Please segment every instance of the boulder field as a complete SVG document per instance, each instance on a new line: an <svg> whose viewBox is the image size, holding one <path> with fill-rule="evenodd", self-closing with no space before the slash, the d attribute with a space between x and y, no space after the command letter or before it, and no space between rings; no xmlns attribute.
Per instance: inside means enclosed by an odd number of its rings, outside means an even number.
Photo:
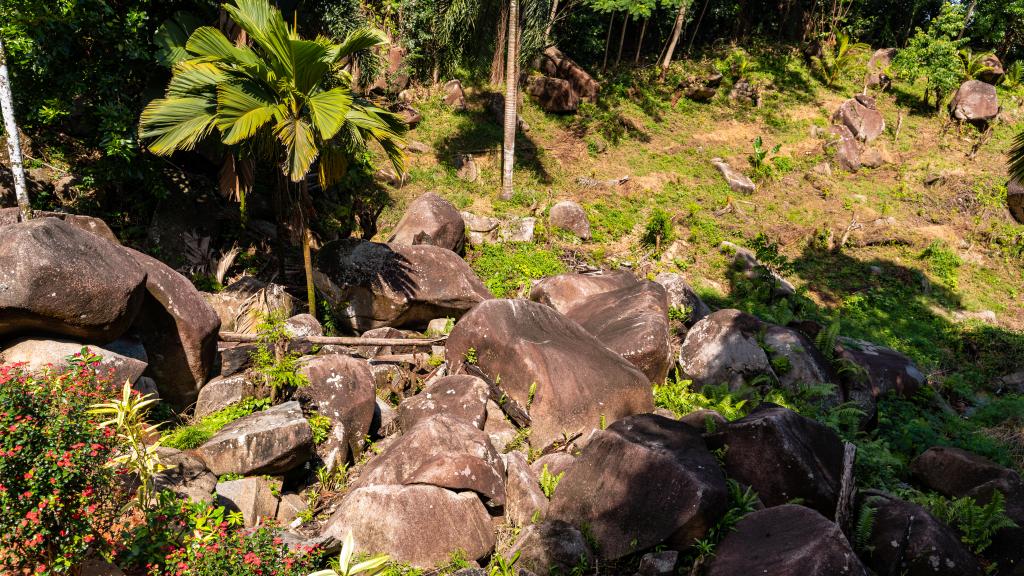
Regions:
<svg viewBox="0 0 1024 576"><path fill-rule="evenodd" d="M731 421L709 410L680 415L655 406L653 387L676 375L694 387L794 391L823 382L837 385L821 406L856 405L864 414L861 427L875 426L878 399L887 393L911 397L930 383L909 358L873 343L839 337L819 351L816 332L801 323L778 326L741 311L707 307L679 273L639 279L629 269L565 274L538 280L523 299L495 299L459 253L466 243L496 242L499 223L484 227L437 195L415 200L387 243L348 239L323 244L315 257L315 280L343 331L400 341L316 346L301 337L325 335L317 319L301 313L282 287L245 277L216 295L200 293L187 278L157 260L119 244L100 220L46 215L28 222L0 221L0 363L18 363L29 372L59 366L86 345L119 380L127 380L180 414L201 419L247 399L262 399L259 409L224 425L187 451L161 446L157 486L194 501L217 502L241 513L247 527L276 521L288 542L336 547L351 531L360 552L382 553L419 569L436 568L460 553L476 571L495 554L517 559L519 574L576 573L577 569L668 576L712 541L715 554L700 557L704 574L715 576L984 574L992 557L1006 574L1018 574L1022 564L1024 483L1017 473L965 451L937 446L921 454L911 465L914 484L951 498L969 496L985 503L1001 492L1014 526L995 533L989 560L979 561L955 531L923 508L890 493L851 490L851 448L832 429L789 408L765 402ZM286 342L277 352L293 359L295 385L274 388L252 361L263 344L219 341L220 328L253 335L261 317L281 314ZM844 103L834 119L854 150L883 130L871 102L858 98ZM565 200L551 208L549 224L585 240L591 233L582 208ZM583 98L589 98L590 85L552 52L549 66ZM875 519L867 534L854 533L849 512L871 507ZM746 492L753 504L738 514L736 494Z"/></svg>

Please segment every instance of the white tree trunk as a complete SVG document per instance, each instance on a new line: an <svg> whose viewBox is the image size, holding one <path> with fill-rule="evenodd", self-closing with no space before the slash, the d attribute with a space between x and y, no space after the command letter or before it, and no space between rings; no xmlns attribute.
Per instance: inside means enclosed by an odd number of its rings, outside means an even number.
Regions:
<svg viewBox="0 0 1024 576"><path fill-rule="evenodd" d="M661 78L664 79L670 66L685 20L685 17L689 2L688 0L681 0L679 9L672 32L671 39L665 53L661 66Z"/></svg>
<svg viewBox="0 0 1024 576"><path fill-rule="evenodd" d="M615 62L615 66L618 66L620 64L626 33L628 26L630 18L630 14L627 12L620 34L619 43Z"/></svg>
<svg viewBox="0 0 1024 576"><path fill-rule="evenodd" d="M501 198L507 200L513 197L513 172L515 139L517 124L518 79L517 75L518 43L518 0L510 0L508 12L508 37L506 61L506 87L504 107L504 131Z"/></svg>
<svg viewBox="0 0 1024 576"><path fill-rule="evenodd" d="M8 150L17 201L22 213L23 221L31 218L32 212L28 196L21 151L19 134L15 118L7 64L2 40L0 40L0 112L2 112L4 127L7 137Z"/></svg>
<svg viewBox="0 0 1024 576"><path fill-rule="evenodd" d="M545 29L544 36L544 46L547 47L550 43L550 39L551 33L553 26L557 13L558 4L558 0L552 0L551 9L549 19Z"/></svg>

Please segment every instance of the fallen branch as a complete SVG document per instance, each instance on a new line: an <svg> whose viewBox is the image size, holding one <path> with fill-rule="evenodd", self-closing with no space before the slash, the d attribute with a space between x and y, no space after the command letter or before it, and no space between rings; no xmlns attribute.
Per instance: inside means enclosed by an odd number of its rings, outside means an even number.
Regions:
<svg viewBox="0 0 1024 576"><path fill-rule="evenodd" d="M847 533L851 526L854 484L854 466L857 448L854 444L847 442L844 447L843 467L840 488L835 515L835 522L845 534Z"/></svg>
<svg viewBox="0 0 1024 576"><path fill-rule="evenodd" d="M443 344L448 336L421 339L417 338L374 338L352 337L302 336L289 337L289 343L306 343L318 345L367 346L396 346L427 347ZM224 342L253 343L259 342L261 336L257 334L247 334L232 332L220 332L219 339Z"/></svg>
<svg viewBox="0 0 1024 576"><path fill-rule="evenodd" d="M464 361L461 365L462 371L479 378L485 382L489 389L489 398L494 401L511 420L520 428L525 428L531 426L531 419L528 413L514 400L505 393L496 382L486 375L479 367Z"/></svg>

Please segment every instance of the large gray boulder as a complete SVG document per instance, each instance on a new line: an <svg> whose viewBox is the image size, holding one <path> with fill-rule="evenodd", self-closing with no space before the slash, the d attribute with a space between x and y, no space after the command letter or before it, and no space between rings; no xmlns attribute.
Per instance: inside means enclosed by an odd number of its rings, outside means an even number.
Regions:
<svg viewBox="0 0 1024 576"><path fill-rule="evenodd" d="M631 272L624 270L594 274L576 274L572 273L559 275L542 279L533 286L530 293L530 300L547 305L564 314L573 306L593 296L635 285L639 282Z"/></svg>
<svg viewBox="0 0 1024 576"><path fill-rule="evenodd" d="M154 449L157 456L164 468L153 477L154 488L158 491L168 490L180 497L185 498L192 502L211 502L217 483L217 478L202 462L190 455L173 448L159 446Z"/></svg>
<svg viewBox="0 0 1024 576"><path fill-rule="evenodd" d="M422 421L398 438L365 466L352 486L357 487L393 484L429 484L459 491L471 490L487 501L499 506L505 503L505 466L486 433L471 425L442 415L438 415Z"/></svg>
<svg viewBox="0 0 1024 576"><path fill-rule="evenodd" d="M524 300L490 300L480 304L458 322L447 340L446 357L455 365L472 350L479 369L492 378L500 377L502 390L514 401L528 410L531 420L530 446L540 449L563 437L563 433L581 432L632 414L648 412L653 409L653 396L648 378L620 356L609 349L581 326L547 306Z"/></svg>
<svg viewBox="0 0 1024 576"><path fill-rule="evenodd" d="M960 121L981 122L987 122L996 118L999 113L999 104L995 86L978 80L968 80L959 87L949 104L950 115Z"/></svg>
<svg viewBox="0 0 1024 576"><path fill-rule="evenodd" d="M548 511L549 519L564 521L575 526L587 526L597 544L597 552L603 559L612 560L662 544L672 549L684 550L706 534L726 510L728 499L726 480L714 457L707 449L699 433L683 423L650 413L621 419L602 431L597 431L559 483Z"/></svg>
<svg viewBox="0 0 1024 576"><path fill-rule="evenodd" d="M844 125L850 130L857 140L864 142L870 142L876 139L884 132L886 122L878 110L874 99L865 95L857 95L857 97L846 100L833 115L832 122Z"/></svg>
<svg viewBox="0 0 1024 576"><path fill-rule="evenodd" d="M161 399L180 411L194 403L202 386L208 381L215 363L220 320L213 308L205 301L201 294L188 279L161 262L140 252L125 248L131 256L146 273L146 295L142 307L132 327L141 339L149 357L147 374L156 381Z"/></svg>
<svg viewBox="0 0 1024 576"><path fill-rule="evenodd" d="M258 325L267 317L273 315L286 318L290 317L299 309L298 302L286 290L284 286L264 282L252 276L245 276L216 293L202 293L203 297L212 308L221 320L221 328L226 331L245 333L256 333Z"/></svg>
<svg viewBox="0 0 1024 576"><path fill-rule="evenodd" d="M546 76L530 76L526 81L525 92L533 98L541 109L550 113L568 113L575 112L579 105L579 98L569 81L563 79Z"/></svg>
<svg viewBox="0 0 1024 576"><path fill-rule="evenodd" d="M684 323L688 328L711 313L710 309L701 299L681 275L674 273L661 273L655 277L655 281L664 287L668 295L668 303L670 308L685 309L689 311L689 315Z"/></svg>
<svg viewBox="0 0 1024 576"><path fill-rule="evenodd" d="M252 527L267 521L276 519L279 502L278 494L281 486L280 481L270 479L266 477L249 477L221 482L216 485L217 504L224 506L229 510L241 512L245 527Z"/></svg>
<svg viewBox="0 0 1024 576"><path fill-rule="evenodd" d="M303 416L299 402L291 401L244 417L228 424L218 432L208 441L195 450L197 454L211 471L219 477L225 474L258 475L272 475L285 473L303 464L311 457L313 447L311 427Z"/></svg>
<svg viewBox="0 0 1024 576"><path fill-rule="evenodd" d="M495 547L495 536L488 513L477 497L471 493L456 493L439 487L426 485L376 485L358 488L348 493L326 524L323 534L341 541L351 532L357 550L370 554L384 553L390 556L392 560L421 568L431 568L445 564L453 553L460 552L468 559L485 561Z"/></svg>
<svg viewBox="0 0 1024 576"><path fill-rule="evenodd" d="M331 427L327 439L316 447L317 454L328 468L342 465L350 456L353 461L361 454L364 439L369 431L376 407L375 384L374 377L367 362L342 354L331 354L302 358L298 372L307 378L307 384L298 387L292 397L309 409L329 419Z"/></svg>
<svg viewBox="0 0 1024 576"><path fill-rule="evenodd" d="M839 495L844 453L843 442L832 430L816 421L802 416L791 410L769 403L763 403L747 416L729 423L715 439L708 442L717 447L727 446L724 460L725 470L729 477L753 488L766 506L777 506L799 499L803 505L816 510L827 517L834 516Z"/></svg>
<svg viewBox="0 0 1024 576"><path fill-rule="evenodd" d="M787 504L753 512L744 517L720 543L707 572L709 576L867 576L867 572L838 526L813 510L797 505Z"/></svg>
<svg viewBox="0 0 1024 576"><path fill-rule="evenodd" d="M645 280L617 290L589 297L568 308L565 312L565 316L577 322L606 346L623 357L646 375L649 381L660 383L664 381L671 363L669 344L668 301L667 291L660 284Z"/></svg>
<svg viewBox="0 0 1024 576"><path fill-rule="evenodd" d="M68 358L88 348L89 352L101 357L97 372L103 374L110 372L112 383L119 387L127 380L133 384L141 377L147 366L146 362L129 356L122 355L102 347L91 345L86 346L75 341L28 338L23 338L0 347L0 364L23 364L23 370L32 373L38 373L48 366L58 372L66 371L70 366Z"/></svg>
<svg viewBox="0 0 1024 576"><path fill-rule="evenodd" d="M764 325L757 317L732 309L723 309L712 313L692 326L687 334L680 351L679 364L683 376L693 381L695 387L726 384L732 389L738 389L762 375L773 375L770 361L757 340Z"/></svg>
<svg viewBox="0 0 1024 576"><path fill-rule="evenodd" d="M827 145L834 151L835 159L842 168L850 172L856 172L861 168L860 153L860 149L855 136L851 130L845 125L830 126L829 131L831 138Z"/></svg>
<svg viewBox="0 0 1024 576"><path fill-rule="evenodd" d="M391 244L429 244L457 252L462 250L466 236L466 227L461 215L454 205L435 193L427 193L412 201L387 242Z"/></svg>
<svg viewBox="0 0 1024 576"><path fill-rule="evenodd" d="M536 518L545 518L548 506L548 500L540 486L538 476L531 468L522 452L512 451L507 454L505 458L507 474L506 483L506 498L505 513L506 517L514 526L525 527L533 523Z"/></svg>
<svg viewBox="0 0 1024 576"><path fill-rule="evenodd" d="M531 524L524 527L519 534L514 544L504 555L507 561L519 554L516 566L530 571L535 574L572 574L574 570L594 566L593 554L585 537L579 529L567 523L559 521L545 521L538 524Z"/></svg>
<svg viewBox="0 0 1024 576"><path fill-rule="evenodd" d="M418 394L402 401L398 408L399 413L398 417L401 430L409 431L419 422L435 415L441 414L483 430L487 419L487 407L489 391L486 383L480 379L470 375L453 375L437 379Z"/></svg>
<svg viewBox="0 0 1024 576"><path fill-rule="evenodd" d="M573 90L579 99L595 102L601 86L594 78L575 62L553 45L546 48L541 55L539 68L545 75L563 79L569 82Z"/></svg>
<svg viewBox="0 0 1024 576"><path fill-rule="evenodd" d="M840 379L844 388L846 400L855 403L865 414L868 421L874 421L876 416L877 399L892 392L906 398L913 398L927 383L927 378L907 356L886 347L862 340L840 337L835 346L834 355L841 362L845 363L849 369L845 370Z"/></svg>
<svg viewBox="0 0 1024 576"><path fill-rule="evenodd" d="M589 220L583 208L578 203L571 201L565 200L557 203L550 208L549 215L549 225L553 228L566 231L571 233L582 240L587 240L591 238L591 228Z"/></svg>
<svg viewBox="0 0 1024 576"><path fill-rule="evenodd" d="M888 495L873 494L865 498L864 505L875 509L873 528L866 547L871 551L863 556L868 566L878 574L888 576L979 576L984 573L976 558L962 544L956 531L939 521L923 507Z"/></svg>
<svg viewBox="0 0 1024 576"><path fill-rule="evenodd" d="M464 260L450 250L430 245L389 245L351 239L328 242L318 253L314 275L317 286L331 304L339 322L358 333L384 326L417 328L422 329L434 318L458 318L477 304L492 297Z"/></svg>
<svg viewBox="0 0 1024 576"><path fill-rule="evenodd" d="M193 415L197 420L248 398L257 398L269 396L270 390L259 378L255 378L244 372L234 374L230 376L218 376L213 378L200 390L195 405Z"/></svg>
<svg viewBox="0 0 1024 576"><path fill-rule="evenodd" d="M119 240L103 219L87 216L48 211L34 210L32 219L49 218L55 218L63 221L75 227L95 235L114 244L120 244ZM21 210L17 206L7 208L0 208L0 227L21 222Z"/></svg>
<svg viewBox="0 0 1024 576"><path fill-rule="evenodd" d="M756 189L755 183L747 176L734 168L721 158L713 158L712 163L719 171L728 184L731 190L737 193L750 195L754 193Z"/></svg>
<svg viewBox="0 0 1024 576"><path fill-rule="evenodd" d="M86 342L105 343L120 337L129 327L141 307L145 291L146 271L120 246L57 218L40 218L27 222L0 226L0 337L22 334L39 333L65 336Z"/></svg>

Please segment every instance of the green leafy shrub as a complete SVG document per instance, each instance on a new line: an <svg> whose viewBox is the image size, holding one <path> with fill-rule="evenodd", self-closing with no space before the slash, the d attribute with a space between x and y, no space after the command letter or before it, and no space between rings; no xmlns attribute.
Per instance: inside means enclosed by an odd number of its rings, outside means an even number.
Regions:
<svg viewBox="0 0 1024 576"><path fill-rule="evenodd" d="M41 574L67 573L89 554L113 549L119 540L115 522L125 498L119 491L115 468L106 464L117 444L113 428L100 429L98 416L88 412L89 405L103 400L116 390L106 376L97 373L98 357L84 351L70 359L70 368L64 372L53 372L37 377L27 375L14 366L0 366L0 482L0 572L7 574L30 572Z"/></svg>
<svg viewBox="0 0 1024 576"><path fill-rule="evenodd" d="M681 416L702 409L715 410L729 421L746 415L748 401L744 399L738 399L730 393L712 386L704 386L700 392L692 391L692 381L679 378L678 372L674 378L667 378L665 384L654 386L654 393L655 405L672 411Z"/></svg>
<svg viewBox="0 0 1024 576"><path fill-rule="evenodd" d="M494 296L500 298L511 297L529 286L531 280L559 274L566 271L566 267L555 252L532 243L515 243L511 244L488 244L470 254L471 266Z"/></svg>
<svg viewBox="0 0 1024 576"><path fill-rule="evenodd" d="M614 205L604 202L595 202L586 206L587 215L590 222L594 241L598 243L614 241L632 232L637 223L637 207L631 203L624 205Z"/></svg>
<svg viewBox="0 0 1024 576"><path fill-rule="evenodd" d="M910 499L927 508L938 519L949 526L956 528L960 532L962 542L976 554L980 554L990 546L993 535L1003 529L1017 526L1005 513L1005 497L1002 492L994 491L991 499L986 505L979 505L972 497L965 497L950 499L937 494L920 494Z"/></svg>
<svg viewBox="0 0 1024 576"><path fill-rule="evenodd" d="M674 233L672 219L670 215L661 209L655 208L652 212L648 219L641 237L641 244L659 251L674 239Z"/></svg>
<svg viewBox="0 0 1024 576"><path fill-rule="evenodd" d="M955 290L958 284L958 273L963 260L942 241L935 240L919 255L921 259L927 262L932 273L948 288Z"/></svg>
<svg viewBox="0 0 1024 576"><path fill-rule="evenodd" d="M136 501L139 508L145 507L154 496L154 476L165 468L162 464L153 446L147 445L147 441L157 430L160 425L147 425L146 416L151 405L158 401L155 397L144 397L132 389L130 382L126 380L123 384L120 397L111 399L104 403L93 404L89 413L110 418L98 424L102 429L112 428L116 433L120 453L110 462L133 474L137 478Z"/></svg>
<svg viewBox="0 0 1024 576"><path fill-rule="evenodd" d="M170 431L161 438L160 444L181 450L187 450L195 448L209 440L213 435L230 422L264 409L270 405L270 400L248 398L242 401L210 414L197 422L179 427Z"/></svg>
<svg viewBox="0 0 1024 576"><path fill-rule="evenodd" d="M565 474L565 470L556 475L551 473L547 464L545 464L539 476L539 483L543 493L548 499L552 498L557 486Z"/></svg>
<svg viewBox="0 0 1024 576"><path fill-rule="evenodd" d="M259 336L257 348L250 354L254 373L261 375L271 391L271 401L276 400L283 390L294 389L308 384L306 377L298 371L300 354L288 351L290 336L285 324L285 319L281 313L274 313L265 317L257 326Z"/></svg>
<svg viewBox="0 0 1024 576"><path fill-rule="evenodd" d="M753 143L753 150L752 154L748 156L748 161L753 170L754 179L759 180L766 180L772 178L773 174L773 165L769 156L775 156L781 148L781 144L777 144L773 147L769 149L764 147L762 137L757 135Z"/></svg>
<svg viewBox="0 0 1024 576"><path fill-rule="evenodd" d="M307 419L312 431L313 441L315 445L319 445L326 441L331 431L332 423L328 417L320 414L312 414Z"/></svg>

